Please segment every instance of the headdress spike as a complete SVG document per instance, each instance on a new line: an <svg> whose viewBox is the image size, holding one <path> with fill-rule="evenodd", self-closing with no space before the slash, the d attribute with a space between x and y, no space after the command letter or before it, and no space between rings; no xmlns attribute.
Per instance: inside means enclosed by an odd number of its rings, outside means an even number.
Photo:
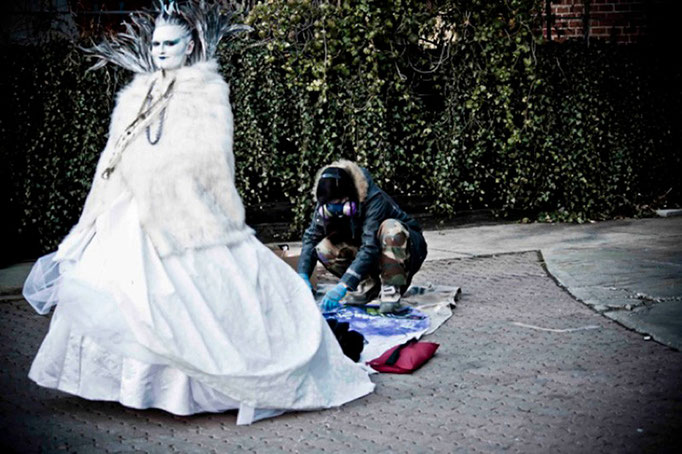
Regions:
<svg viewBox="0 0 682 454"><path fill-rule="evenodd" d="M125 32L103 40L102 42L84 50L100 60L90 69L97 69L110 62L137 73L156 71L151 55L151 42L156 23L156 15L166 19L172 16L180 16L196 34L198 39L196 52L190 57L188 64L209 60L214 57L218 44L223 37L236 34L237 32L250 31L252 27L231 23L236 13L230 8L225 7L230 3L225 0L188 0L182 3L175 0L156 0L156 9L136 12L129 16L129 22L125 22Z"/></svg>

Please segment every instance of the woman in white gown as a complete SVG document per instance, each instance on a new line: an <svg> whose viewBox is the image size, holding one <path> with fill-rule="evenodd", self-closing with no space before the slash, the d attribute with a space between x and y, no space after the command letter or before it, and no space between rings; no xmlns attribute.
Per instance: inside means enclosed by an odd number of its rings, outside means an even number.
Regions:
<svg viewBox="0 0 682 454"><path fill-rule="evenodd" d="M161 5L159 16L136 12L127 33L138 38L117 37L92 48L101 60L97 67L112 62L137 72L132 82L119 93L111 122L108 143L100 158L93 184L79 220L55 252L39 259L25 284L24 297L43 315L56 305L50 326L28 376L41 386L54 388L89 399L117 401L132 408L160 408L178 415L239 409L237 424L245 424L286 411L334 407L372 392L373 386L365 370L345 357L317 307L305 282L255 238L244 220L244 208L235 187L229 90L212 58L221 36L240 29L229 24L216 5L192 0L181 7Z"/></svg>

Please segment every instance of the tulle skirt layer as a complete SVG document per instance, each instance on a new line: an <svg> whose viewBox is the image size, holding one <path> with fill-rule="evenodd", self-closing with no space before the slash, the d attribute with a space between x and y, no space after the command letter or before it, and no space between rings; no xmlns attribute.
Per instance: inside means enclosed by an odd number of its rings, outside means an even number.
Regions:
<svg viewBox="0 0 682 454"><path fill-rule="evenodd" d="M56 306L49 331L35 359L29 375L36 383L95 400L114 400L135 408L155 407L183 415L206 411L217 412L239 407L239 423L247 423L288 410L325 408L342 404L371 392L373 387L365 370L345 357L320 314L308 288L295 272L252 236L239 243L191 250L161 259L140 224L135 201L125 194L88 230L69 234L57 251L38 260L25 285L24 295L40 314Z"/></svg>

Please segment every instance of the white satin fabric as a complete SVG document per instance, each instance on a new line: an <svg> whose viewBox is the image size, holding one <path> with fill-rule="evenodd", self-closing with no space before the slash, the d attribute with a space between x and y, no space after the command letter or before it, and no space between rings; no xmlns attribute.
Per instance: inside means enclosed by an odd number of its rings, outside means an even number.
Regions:
<svg viewBox="0 0 682 454"><path fill-rule="evenodd" d="M133 408L160 408L179 415L239 408L238 425L287 411L334 407L372 392L374 386L363 368L345 357L317 307L308 288L295 272L252 236L239 244L198 249L161 258L141 226L135 202L127 193L118 198L109 211L100 216L92 229L68 235L57 251L38 260L24 286L24 296L41 315L56 305L50 328L31 367L29 377L42 386L54 388L89 399L118 401Z"/></svg>

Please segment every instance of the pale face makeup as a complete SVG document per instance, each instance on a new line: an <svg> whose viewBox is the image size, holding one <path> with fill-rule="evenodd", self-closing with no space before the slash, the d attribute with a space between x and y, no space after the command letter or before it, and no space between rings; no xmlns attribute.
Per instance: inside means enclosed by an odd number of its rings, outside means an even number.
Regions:
<svg viewBox="0 0 682 454"><path fill-rule="evenodd" d="M157 68L164 70L174 70L183 67L194 46L194 43L186 28L175 24L159 25L155 28L152 39L152 57Z"/></svg>

